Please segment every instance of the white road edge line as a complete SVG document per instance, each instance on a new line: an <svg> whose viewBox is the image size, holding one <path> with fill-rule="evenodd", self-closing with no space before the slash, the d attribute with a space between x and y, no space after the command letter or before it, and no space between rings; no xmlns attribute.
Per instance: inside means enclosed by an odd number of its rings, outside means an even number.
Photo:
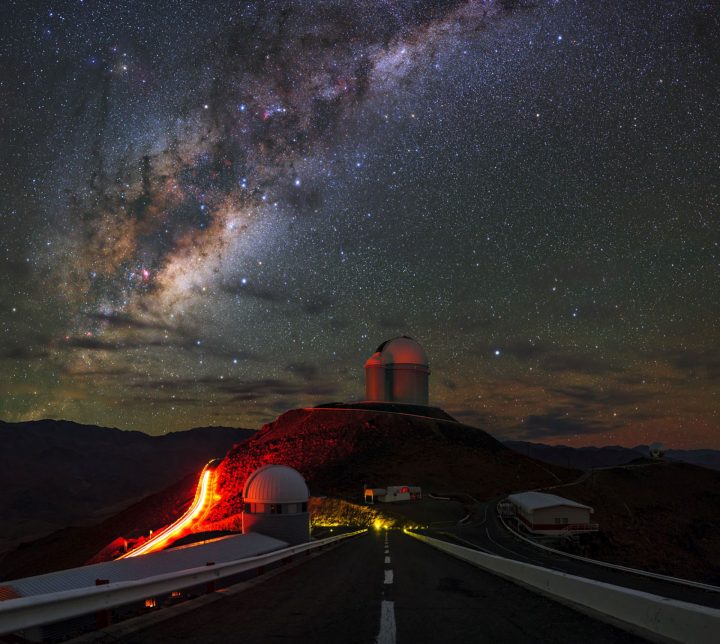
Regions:
<svg viewBox="0 0 720 644"><path fill-rule="evenodd" d="M380 629L378 635L375 640L376 644L395 644L396 640L396 626L394 610L394 602L383 600L381 603L381 614Z"/></svg>
<svg viewBox="0 0 720 644"><path fill-rule="evenodd" d="M384 563L386 564L390 564L391 562L391 557L389 556L385 556Z"/></svg>
<svg viewBox="0 0 720 644"><path fill-rule="evenodd" d="M385 573L384 584L389 585L393 583L393 574L394 576L393 570L385 570L384 573Z"/></svg>

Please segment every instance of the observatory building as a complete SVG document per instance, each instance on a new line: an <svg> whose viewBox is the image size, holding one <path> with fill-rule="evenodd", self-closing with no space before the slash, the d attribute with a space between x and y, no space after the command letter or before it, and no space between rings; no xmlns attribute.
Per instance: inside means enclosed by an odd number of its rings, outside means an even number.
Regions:
<svg viewBox="0 0 720 644"><path fill-rule="evenodd" d="M388 402L428 406L428 382L430 373L427 356L420 344L408 336L401 336L383 342L365 364L366 388L366 400L373 402Z"/></svg>
<svg viewBox="0 0 720 644"><path fill-rule="evenodd" d="M283 465L269 464L254 471L246 481L243 493L242 533L258 533L288 542L291 545L308 542L310 533L308 506L309 490L301 474L292 468Z"/></svg>
<svg viewBox="0 0 720 644"><path fill-rule="evenodd" d="M532 491L510 494L507 499L518 522L518 526L522 526L528 531L534 534L553 535L573 534L585 532L594 532L598 530L598 525L591 522L591 515L595 512L592 507L556 495Z"/></svg>
<svg viewBox="0 0 720 644"><path fill-rule="evenodd" d="M666 451L666 447L662 443L658 442L654 442L649 445L649 454L652 459L660 459L664 456Z"/></svg>

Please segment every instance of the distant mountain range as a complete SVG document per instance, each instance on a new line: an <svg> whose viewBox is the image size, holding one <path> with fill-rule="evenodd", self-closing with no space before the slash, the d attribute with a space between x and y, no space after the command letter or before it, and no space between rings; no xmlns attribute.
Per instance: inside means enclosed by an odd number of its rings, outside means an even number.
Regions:
<svg viewBox="0 0 720 644"><path fill-rule="evenodd" d="M505 445L517 452L549 464L578 469L589 469L599 467L607 467L627 464L639 458L649 458L649 446L641 445L631 448L619 446L589 447L574 448L562 445L550 445L521 441L504 441ZM684 462L720 471L720 450L701 449L695 450L671 450L665 452L664 459Z"/></svg>
<svg viewBox="0 0 720 644"><path fill-rule="evenodd" d="M75 523L90 524L119 511L134 501L158 491L194 472L198 472L212 457L223 457L230 448L254 434L254 430L219 427L204 427L158 436L152 436L139 432L79 424L67 421L42 420L19 423L0 422L0 553L22 541L39 537Z"/></svg>

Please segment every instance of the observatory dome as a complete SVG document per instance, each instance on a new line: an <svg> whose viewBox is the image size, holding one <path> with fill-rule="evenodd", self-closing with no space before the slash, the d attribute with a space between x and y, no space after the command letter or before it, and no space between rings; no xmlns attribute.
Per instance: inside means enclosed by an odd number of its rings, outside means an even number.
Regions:
<svg viewBox="0 0 720 644"><path fill-rule="evenodd" d="M427 355L420 344L408 336L399 336L383 342L365 363L366 389L366 400L372 402L383 402L428 406L428 378L430 373Z"/></svg>
<svg viewBox="0 0 720 644"><path fill-rule="evenodd" d="M309 541L310 527L308 510L309 490L301 474L288 466L277 464L268 464L254 471L247 479L243 493L242 533L258 532L284 541L292 545Z"/></svg>
<svg viewBox="0 0 720 644"><path fill-rule="evenodd" d="M421 345L413 339L407 336L400 336L384 342L378 347L376 353L379 353L382 364L388 365L393 364L408 364L428 366L428 360L427 355Z"/></svg>
<svg viewBox="0 0 720 644"><path fill-rule="evenodd" d="M301 474L288 466L276 464L268 464L254 471L248 478L244 486L243 497L246 502L282 504L291 503L307 503L309 496L308 488Z"/></svg>
<svg viewBox="0 0 720 644"><path fill-rule="evenodd" d="M649 452L651 457L656 459L661 458L664 456L666 449L665 445L660 442L653 442L649 447Z"/></svg>

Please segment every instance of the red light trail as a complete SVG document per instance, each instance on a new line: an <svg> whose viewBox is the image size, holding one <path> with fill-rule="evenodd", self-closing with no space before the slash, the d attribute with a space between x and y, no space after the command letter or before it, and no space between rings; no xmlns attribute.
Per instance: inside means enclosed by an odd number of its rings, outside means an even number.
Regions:
<svg viewBox="0 0 720 644"><path fill-rule="evenodd" d="M164 549L169 543L188 532L190 528L199 518L205 514L214 501L215 477L215 466L218 460L214 459L203 468L196 490L194 500L186 512L176 521L162 529L140 546L122 555L119 559L128 558L146 554Z"/></svg>

